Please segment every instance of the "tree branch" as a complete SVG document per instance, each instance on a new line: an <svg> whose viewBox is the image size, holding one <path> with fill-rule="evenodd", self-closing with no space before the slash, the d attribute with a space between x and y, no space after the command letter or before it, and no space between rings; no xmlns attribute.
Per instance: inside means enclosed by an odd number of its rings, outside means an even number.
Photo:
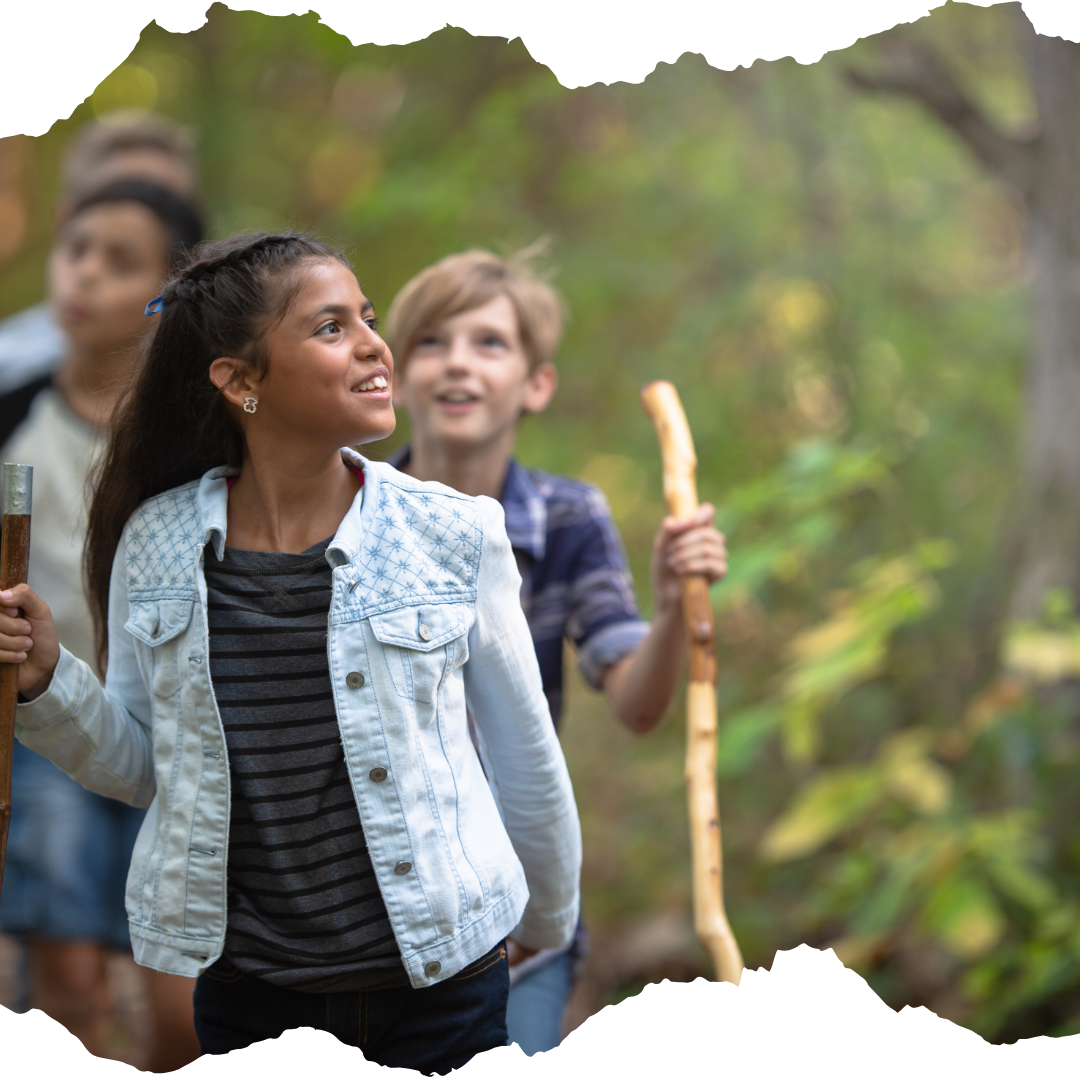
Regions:
<svg viewBox="0 0 1080 1080"><path fill-rule="evenodd" d="M1036 149L1039 137L1023 140L1008 136L994 127L968 97L934 51L922 45L892 42L888 51L888 63L875 71L848 69L847 78L852 85L865 91L901 94L919 101L937 115L940 120L954 131L980 161L1003 179L1013 184L1029 199L1033 196L1037 167Z"/></svg>

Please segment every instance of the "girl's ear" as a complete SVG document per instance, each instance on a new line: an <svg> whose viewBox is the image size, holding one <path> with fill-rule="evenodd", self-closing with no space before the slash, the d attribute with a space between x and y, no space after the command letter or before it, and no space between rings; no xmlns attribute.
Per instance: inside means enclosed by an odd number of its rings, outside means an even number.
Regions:
<svg viewBox="0 0 1080 1080"><path fill-rule="evenodd" d="M553 397L558 386L558 371L551 362L543 362L527 377L525 394L523 402L523 410L527 413L538 413L546 409Z"/></svg>
<svg viewBox="0 0 1080 1080"><path fill-rule="evenodd" d="M210 380L230 403L238 407L243 407L244 399L255 394L255 384L250 375L250 365L234 358L223 357L217 359L210 365L209 372Z"/></svg>

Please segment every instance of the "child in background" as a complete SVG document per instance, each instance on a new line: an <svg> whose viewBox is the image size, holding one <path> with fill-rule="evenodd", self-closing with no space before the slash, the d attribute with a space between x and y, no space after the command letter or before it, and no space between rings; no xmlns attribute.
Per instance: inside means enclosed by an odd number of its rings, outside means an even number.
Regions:
<svg viewBox="0 0 1080 1080"><path fill-rule="evenodd" d="M302 1025L328 1030L381 1064L443 1073L506 1041L507 934L532 949L563 946L577 924L580 832L568 774L550 719L518 593L520 582L498 504L413 480L346 447L386 437L394 428L391 355L375 329L374 313L346 260L319 242L293 235L241 237L205 248L148 309L162 313L135 386L119 412L93 497L87 546L88 586L109 668L103 690L85 664L59 645L48 605L26 584L0 594L0 662L20 663L17 736L93 790L150 807L132 858L126 901L136 960L161 971L197 976L194 1013L202 1052L225 1053ZM490 787L469 738L465 701L488 748Z"/></svg>
<svg viewBox="0 0 1080 1080"><path fill-rule="evenodd" d="M30 553L30 582L51 597L58 636L72 654L94 664L94 627L82 581L88 472L104 448L106 429L117 399L135 372L139 343L147 328L144 310L185 251L201 240L201 225L194 209L177 195L147 181L117 181L78 201L60 228L48 262L49 299L68 345L56 374L27 393L0 397L0 413L8 427L1 435L0 460L34 465L34 515ZM131 950L123 901L127 865L144 812L84 789L39 755L15 743L13 771L13 808L0 913L0 928L26 942L29 953L29 1002L69 1028L93 1054L101 1054L109 1009L106 963L108 949ZM196 1056L190 980L149 973L146 982L154 1033L146 1066L158 1072L179 1068Z"/></svg>
<svg viewBox="0 0 1080 1080"><path fill-rule="evenodd" d="M196 193L196 169L192 151L190 133L167 118L140 110L120 110L84 125L66 146L60 168L60 191L53 217L58 228L82 198L119 179L147 180L191 202ZM67 348L64 332L47 300L0 321L0 394L6 395L20 389L32 396L61 361ZM0 414L0 428L5 425L4 415Z"/></svg>
<svg viewBox="0 0 1080 1080"><path fill-rule="evenodd" d="M576 645L581 671L590 685L605 692L618 718L633 732L648 733L665 716L675 693L684 657L680 576L701 573L714 583L727 572L724 538L713 526L714 508L706 504L689 520L665 519L654 539L652 563L653 619L644 623L638 612L619 536L601 492L582 482L522 467L511 455L520 418L546 409L557 387L557 373L552 361L561 336L563 312L560 296L530 271L525 260L504 260L481 250L448 256L416 276L399 292L388 313L387 339L399 359L394 400L409 415L413 441L392 454L390 462L416 479L434 480L465 493L499 498L522 577L521 602L527 615L553 719L558 723L562 705L564 638ZM510 942L512 983L508 1012L509 1037L529 1054L553 1048L560 1041L563 1015L573 982L573 959L582 951L580 931L574 946L537 955Z"/></svg>

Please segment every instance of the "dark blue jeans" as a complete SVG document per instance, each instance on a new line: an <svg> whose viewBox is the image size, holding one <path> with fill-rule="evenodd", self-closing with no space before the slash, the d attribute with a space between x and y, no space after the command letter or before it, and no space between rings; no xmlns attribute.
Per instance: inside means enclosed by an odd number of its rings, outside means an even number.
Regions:
<svg viewBox="0 0 1080 1080"><path fill-rule="evenodd" d="M409 987L357 992L309 993L274 986L220 962L197 979L194 994L195 1026L203 1054L224 1054L262 1040L276 1038L288 1029L306 1027L327 1031L346 1044L360 1047L366 1059L384 1066L411 1069L427 1074L444 1074L461 1067L478 1053L507 1043L506 1013L509 978L505 947L502 943L454 976L422 990Z"/></svg>

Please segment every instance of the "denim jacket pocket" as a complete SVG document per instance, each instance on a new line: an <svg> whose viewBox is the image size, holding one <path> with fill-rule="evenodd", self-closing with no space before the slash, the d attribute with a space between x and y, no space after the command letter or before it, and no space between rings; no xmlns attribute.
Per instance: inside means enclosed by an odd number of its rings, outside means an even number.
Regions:
<svg viewBox="0 0 1080 1080"><path fill-rule="evenodd" d="M438 604L402 608L372 616L369 621L373 635L384 647L384 656L394 682L399 692L417 702L432 703L445 673L463 662L467 654L466 638L469 606L464 604Z"/></svg>
<svg viewBox="0 0 1080 1080"><path fill-rule="evenodd" d="M150 687L154 696L160 698L171 698L178 692L180 685L180 670L176 645L166 649L159 648L184 632L190 624L195 601L191 599L132 600L125 629L151 650Z"/></svg>

